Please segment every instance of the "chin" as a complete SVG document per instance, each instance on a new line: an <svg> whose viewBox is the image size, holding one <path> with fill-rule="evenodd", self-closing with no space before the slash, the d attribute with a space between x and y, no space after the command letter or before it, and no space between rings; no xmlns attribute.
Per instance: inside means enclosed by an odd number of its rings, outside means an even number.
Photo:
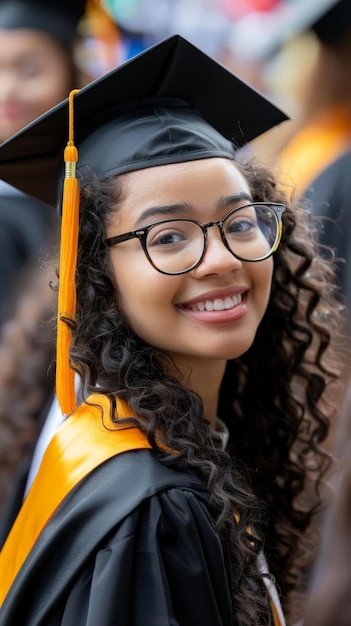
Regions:
<svg viewBox="0 0 351 626"><path fill-rule="evenodd" d="M218 350L216 358L228 360L232 360L240 357L248 351L251 347L254 341L255 336L246 339L244 338L240 338L239 341L234 342L230 345L223 346L223 350Z"/></svg>
<svg viewBox="0 0 351 626"><path fill-rule="evenodd" d="M253 340L249 342L239 342L241 343L234 346L225 346L222 348L218 348L197 354L199 358L222 360L233 360L240 357L248 351L252 345Z"/></svg>

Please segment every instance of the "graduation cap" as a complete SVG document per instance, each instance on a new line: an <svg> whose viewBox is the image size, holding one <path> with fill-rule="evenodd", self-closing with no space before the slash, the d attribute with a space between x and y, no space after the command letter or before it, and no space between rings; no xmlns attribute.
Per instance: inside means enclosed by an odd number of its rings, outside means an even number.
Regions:
<svg viewBox="0 0 351 626"><path fill-rule="evenodd" d="M12 185L52 206L56 206L58 181L62 176L62 158L65 150L66 174L63 190L57 362L57 392L63 413L70 412L74 405L74 383L71 370L65 366L70 341L69 328L60 322L60 314L74 318L75 304L74 277L77 249L79 195L75 167L79 151L79 163L89 167L101 179L117 174L159 165L216 157L234 158L235 149L288 118L285 114L223 66L209 57L179 35L175 35L153 46L80 90L23 129L0 146L0 177ZM62 332L67 334L62 341Z"/></svg>
<svg viewBox="0 0 351 626"><path fill-rule="evenodd" d="M341 38L351 24L351 0L280 0L272 10L265 12L254 12L246 16L233 25L232 34L232 48L240 57L256 61L263 59L274 53L287 41L307 30L312 30L321 42L330 43Z"/></svg>
<svg viewBox="0 0 351 626"><path fill-rule="evenodd" d="M76 35L78 22L84 13L87 0L0 0L0 29L33 29L41 31L60 40L65 43L69 44L75 39Z"/></svg>

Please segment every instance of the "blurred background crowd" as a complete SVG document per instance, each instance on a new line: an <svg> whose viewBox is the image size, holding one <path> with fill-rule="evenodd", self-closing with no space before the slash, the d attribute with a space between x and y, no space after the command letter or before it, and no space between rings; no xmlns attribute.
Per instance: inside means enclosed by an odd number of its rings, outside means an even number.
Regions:
<svg viewBox="0 0 351 626"><path fill-rule="evenodd" d="M73 0L69 1L21 0L0 0L0 142L4 141L36 117L65 98L72 87L80 87L167 36L179 33L222 63L267 96L287 113L290 119L269 132L269 138L262 136L245 148L277 169L282 185L310 205L321 250L335 261L340 302L345 312L345 346L351 333L351 242L351 0ZM0 511L8 499L15 480L23 480L23 468L53 403L55 330L49 321L55 314L56 292L50 286L57 280L46 254L56 247L60 220L49 208L21 194L0 181ZM335 402L339 402L341 424L334 425L333 432L343 433L337 441L344 442L344 432L349 433L351 414L346 403L350 358L344 351L342 388ZM351 621L327 621L326 609L309 624L324 625L351 624ZM347 447L332 441L330 449L342 458Z"/></svg>

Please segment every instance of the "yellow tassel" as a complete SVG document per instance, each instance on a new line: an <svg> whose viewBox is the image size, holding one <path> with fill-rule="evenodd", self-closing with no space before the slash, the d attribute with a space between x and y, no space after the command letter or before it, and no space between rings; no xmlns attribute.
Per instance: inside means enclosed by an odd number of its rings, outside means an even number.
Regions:
<svg viewBox="0 0 351 626"><path fill-rule="evenodd" d="M58 312L57 331L56 364L56 392L62 413L68 415L76 408L75 387L75 376L74 371L70 366L69 352L71 345L72 337L71 330L63 318L74 321L76 310L76 296L75 277L77 258L79 219L79 187L76 175L76 166L78 159L78 152L74 144L74 128L73 101L75 94L80 90L76 89L69 94L69 138L64 152L65 174L63 189L61 235L59 275Z"/></svg>

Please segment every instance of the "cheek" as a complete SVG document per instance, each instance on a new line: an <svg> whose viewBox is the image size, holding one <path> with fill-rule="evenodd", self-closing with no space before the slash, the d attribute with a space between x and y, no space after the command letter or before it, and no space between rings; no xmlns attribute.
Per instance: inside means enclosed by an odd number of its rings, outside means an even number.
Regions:
<svg viewBox="0 0 351 626"><path fill-rule="evenodd" d="M131 264L123 272L123 267L119 266L119 270L116 269L114 276L114 283L116 287L116 300L121 311L124 315L133 331L146 342L152 345L159 345L159 340L169 335L170 331L177 319L177 311L173 303L179 288L179 280L174 277L165 276L155 270L150 266L136 267Z"/></svg>
<svg viewBox="0 0 351 626"><path fill-rule="evenodd" d="M139 255L128 255L128 259L116 262L116 258L111 264L111 278L115 286L117 302L129 320L142 318L146 319L146 313L152 311L158 310L164 307L166 303L171 301L173 292L170 288L171 281L167 281L167 277L158 272L152 267L144 256Z"/></svg>
<svg viewBox="0 0 351 626"><path fill-rule="evenodd" d="M124 277L122 281L116 280L116 291L119 303L124 312L135 318L145 318L146 313L155 315L161 313L165 314L167 307L172 306L172 300L173 292L167 289L162 283L162 275L160 281L157 276L153 281L150 277L143 275L131 277Z"/></svg>

